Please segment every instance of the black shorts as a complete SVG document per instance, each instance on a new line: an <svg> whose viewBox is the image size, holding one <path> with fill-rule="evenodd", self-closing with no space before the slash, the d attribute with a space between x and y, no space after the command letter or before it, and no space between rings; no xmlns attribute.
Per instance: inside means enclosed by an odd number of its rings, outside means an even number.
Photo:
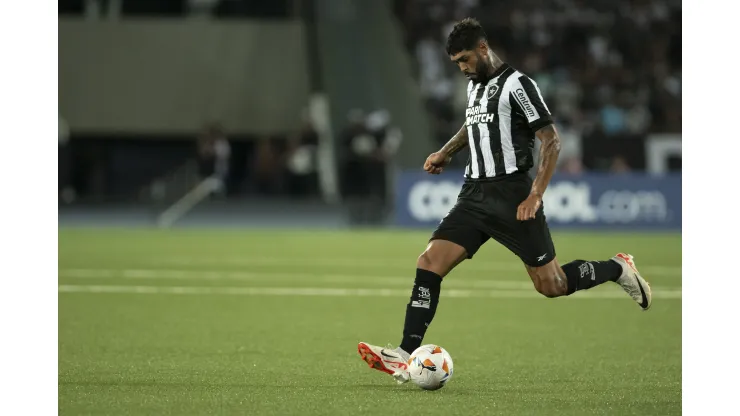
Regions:
<svg viewBox="0 0 740 416"><path fill-rule="evenodd" d="M516 217L518 206L526 199L531 190L532 180L527 173L509 175L493 181L466 182L461 189L456 203L434 231L430 240L440 239L450 241L464 247L470 259L488 239L492 238L510 250L529 266L543 266L555 258L555 251L542 206L538 210L534 219L519 222Z"/></svg>

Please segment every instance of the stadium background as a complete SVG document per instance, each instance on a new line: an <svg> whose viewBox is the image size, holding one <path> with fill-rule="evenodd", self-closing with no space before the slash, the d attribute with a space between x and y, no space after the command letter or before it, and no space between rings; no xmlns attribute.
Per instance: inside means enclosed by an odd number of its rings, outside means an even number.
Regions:
<svg viewBox="0 0 740 416"><path fill-rule="evenodd" d="M551 361L530 360L543 333L541 316L558 316L570 323L552 334L565 349L569 341L582 343L582 329L592 324L597 335L582 347L613 353L635 347L656 360L651 372L636 382L652 386L627 407L603 407L630 395L627 386L609 396L594 390L551 408L542 400L501 409L512 414L547 409L548 414L613 410L618 414L680 414L681 182L681 3L668 0L567 0L506 2L489 0L63 0L59 2L59 159L60 409L67 413L148 413L175 408L199 413L245 405L237 389L255 389L247 401L256 414L296 412L279 400L275 386L293 386L310 411L323 412L316 400L334 399L337 412L373 413L357 388L341 399L326 385L312 392L309 369L299 371L298 381L268 369L255 384L239 384L251 370L251 354L270 354L277 364L286 362L293 339L277 336L277 327L316 343L323 336L348 338L332 350L348 368L338 378L370 388L383 382L362 369L352 350L354 341L396 342L415 257L458 193L465 157L455 158L451 171L436 178L419 171L424 159L460 127L466 83L444 54L444 40L455 20L472 15L482 22L497 54L538 81L564 141L557 172L544 201L560 258L602 258L630 249L655 287L657 305L649 319L633 315L627 300L608 290L587 294L604 302L594 309L592 303L540 303L513 255L489 243L476 261L462 266L447 286L458 291L447 302L466 302L466 312L450 307L429 332L455 356L476 357L491 343L505 350L495 365L527 361L507 370L507 381L527 392ZM583 381L562 367L538 383L558 384L571 375L584 385L629 372L630 362L596 354L590 358L607 362ZM391 328L358 328L364 309L382 318ZM466 402L465 394L438 405L448 412L466 403L480 412L490 402ZM491 382L483 374L458 380L459 389ZM476 322L476 315L499 312L493 331ZM275 297L291 299L286 312L269 314ZM461 320L466 331L492 333L477 340L459 334ZM236 340L243 331L262 334L264 341ZM517 389L495 393L522 404ZM616 317L624 307L629 330ZM467 361L467 376L481 365ZM212 335L211 345L199 338L203 331ZM647 346L625 338L644 337ZM218 358L208 358L216 350L229 356ZM273 316L257 324L252 316ZM176 357L194 368L179 368ZM320 323L333 321L333 331ZM520 369L532 377L513 375Z"/></svg>

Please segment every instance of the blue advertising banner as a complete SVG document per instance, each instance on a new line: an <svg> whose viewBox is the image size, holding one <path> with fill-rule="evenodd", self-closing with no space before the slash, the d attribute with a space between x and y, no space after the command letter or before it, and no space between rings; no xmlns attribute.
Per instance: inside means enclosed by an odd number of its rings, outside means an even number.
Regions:
<svg viewBox="0 0 740 416"><path fill-rule="evenodd" d="M605 174L586 174L578 176L555 175L547 189L543 199L545 213L549 224L553 228L654 230L681 230L681 174L654 176L644 174ZM422 171L406 171L399 174L396 183L395 214L397 225L409 227L420 226L436 226L454 205L463 182L462 171L445 172L441 175L431 175Z"/></svg>

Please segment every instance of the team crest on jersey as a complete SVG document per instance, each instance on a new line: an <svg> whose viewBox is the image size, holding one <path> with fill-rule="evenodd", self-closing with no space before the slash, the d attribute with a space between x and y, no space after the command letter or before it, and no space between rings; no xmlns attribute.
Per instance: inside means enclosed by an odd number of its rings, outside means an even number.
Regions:
<svg viewBox="0 0 740 416"><path fill-rule="evenodd" d="M497 92L499 88L499 86L495 84L494 84L490 86L489 87L487 94L487 99L489 100L493 98Z"/></svg>

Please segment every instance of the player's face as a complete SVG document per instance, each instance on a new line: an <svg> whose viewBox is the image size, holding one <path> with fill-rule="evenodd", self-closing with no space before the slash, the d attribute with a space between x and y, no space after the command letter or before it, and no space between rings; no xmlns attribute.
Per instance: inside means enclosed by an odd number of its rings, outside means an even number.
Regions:
<svg viewBox="0 0 740 416"><path fill-rule="evenodd" d="M457 64L459 68L467 78L475 82L485 76L487 72L487 67L485 57L477 50L465 50L450 56L450 59Z"/></svg>

